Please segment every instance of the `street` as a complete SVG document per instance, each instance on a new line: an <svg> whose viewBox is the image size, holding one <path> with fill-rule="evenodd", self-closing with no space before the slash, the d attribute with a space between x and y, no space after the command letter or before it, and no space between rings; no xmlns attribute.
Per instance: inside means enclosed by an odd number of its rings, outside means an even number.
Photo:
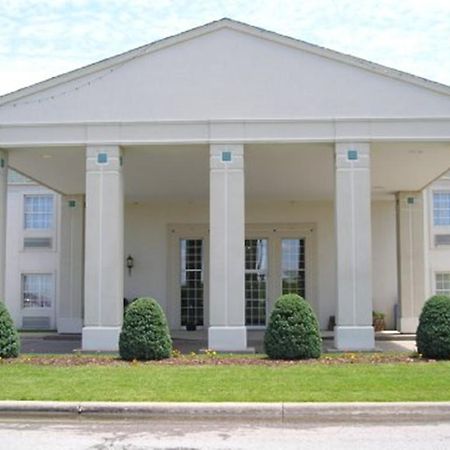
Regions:
<svg viewBox="0 0 450 450"><path fill-rule="evenodd" d="M358 449L395 449L422 450L426 449L441 450L450 448L450 422L425 423L426 421L395 424L391 417L386 419L386 423L368 424L333 422L322 424L313 421L305 423L253 423L202 421L178 421L146 420L134 418L128 421L79 418L73 419L61 417L54 418L24 416L20 417L0 417L0 448L9 450L42 449L126 449L130 450L145 449L185 450L204 449L271 449L325 449L332 448L336 450L353 448Z"/></svg>

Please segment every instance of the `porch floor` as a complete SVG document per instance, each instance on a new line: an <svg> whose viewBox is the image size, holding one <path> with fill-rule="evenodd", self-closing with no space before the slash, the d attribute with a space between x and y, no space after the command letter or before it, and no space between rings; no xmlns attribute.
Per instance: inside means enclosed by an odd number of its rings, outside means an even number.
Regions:
<svg viewBox="0 0 450 450"><path fill-rule="evenodd" d="M21 340L21 352L26 353L49 354L60 354L71 353L76 350L81 348L81 335L77 334L59 334L55 332L20 332ZM387 331L376 333L376 347L381 350L387 352L409 352L414 351L416 347L415 340L415 335L405 335L395 331ZM198 353L200 349L207 349L207 330L188 331L180 330L172 330L173 346L184 354L192 352ZM248 343L249 347L253 347L260 354L263 350L263 330L248 330ZM328 331L323 331L322 336L324 340L324 350L330 346L333 337L333 333Z"/></svg>

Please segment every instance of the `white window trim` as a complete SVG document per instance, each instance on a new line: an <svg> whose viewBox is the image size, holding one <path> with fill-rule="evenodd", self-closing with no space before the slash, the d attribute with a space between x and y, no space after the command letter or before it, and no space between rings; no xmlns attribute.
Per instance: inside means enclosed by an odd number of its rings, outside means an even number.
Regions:
<svg viewBox="0 0 450 450"><path fill-rule="evenodd" d="M59 225L59 205L58 196L52 192L31 190L23 193L21 197L21 220L22 220L21 251L25 253L43 253L56 252L58 248L57 237L57 233ZM25 228L25 201L26 197L32 197L35 196L51 196L53 201L53 215L51 228L45 229L29 229ZM36 237L50 238L52 243L51 247L45 248L34 248L24 247L25 238L38 238Z"/></svg>
<svg viewBox="0 0 450 450"><path fill-rule="evenodd" d="M28 271L25 272L21 272L20 277L21 288L20 290L21 294L20 303L22 312L32 312L34 313L39 312L43 312L42 316L43 315L48 315L49 311L55 311L56 295L56 278L55 273L51 272L46 272L38 271L40 272ZM23 303L24 295L24 277L29 275L42 276L50 276L51 282L51 307L24 307Z"/></svg>
<svg viewBox="0 0 450 450"><path fill-rule="evenodd" d="M436 281L437 275L444 274L448 274L450 277L450 270L439 270L433 272L432 281L433 288L432 291L432 295L444 295L446 294L441 294L437 292L437 279Z"/></svg>

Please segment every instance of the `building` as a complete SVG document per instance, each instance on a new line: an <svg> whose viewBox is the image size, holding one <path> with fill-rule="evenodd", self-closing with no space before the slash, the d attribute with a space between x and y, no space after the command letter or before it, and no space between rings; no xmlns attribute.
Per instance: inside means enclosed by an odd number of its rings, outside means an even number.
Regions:
<svg viewBox="0 0 450 450"><path fill-rule="evenodd" d="M152 296L161 301L173 330L194 324L208 329L208 346L220 350L244 350L247 346L247 329L264 327L275 298L282 292L299 292L312 304L323 328L336 315L335 346L339 349L361 350L374 348L373 309L386 312L389 326L394 327L394 306L398 303L398 320L401 331L414 331L427 290L425 205L423 189L450 167L450 87L234 21L223 19L0 97L1 199L2 225L5 220L6 173L8 165L62 194L59 283L62 324L82 324L82 346L88 350L116 350L123 312L123 297ZM0 228L0 254L4 254L6 242L3 224ZM5 291L2 270L0 290Z"/></svg>

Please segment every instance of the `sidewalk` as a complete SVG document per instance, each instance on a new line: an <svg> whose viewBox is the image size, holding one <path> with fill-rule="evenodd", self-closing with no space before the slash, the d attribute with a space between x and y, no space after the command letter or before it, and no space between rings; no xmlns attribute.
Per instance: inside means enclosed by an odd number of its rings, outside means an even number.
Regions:
<svg viewBox="0 0 450 450"><path fill-rule="evenodd" d="M81 348L81 335L58 334L55 332L39 333L27 332L21 334L21 353L65 354L71 353L75 350ZM397 332L385 332L376 334L376 348L384 352L411 352L415 350L415 335L403 335ZM183 331L176 331L172 333L173 343L173 347L185 354L192 352L198 353L200 349L207 348L207 337L206 332L202 331L189 332ZM263 332L259 331L249 331L248 337L249 347L255 348L257 353L263 352ZM324 332L323 335L324 340L323 342L324 352L328 348L332 346L332 333Z"/></svg>

